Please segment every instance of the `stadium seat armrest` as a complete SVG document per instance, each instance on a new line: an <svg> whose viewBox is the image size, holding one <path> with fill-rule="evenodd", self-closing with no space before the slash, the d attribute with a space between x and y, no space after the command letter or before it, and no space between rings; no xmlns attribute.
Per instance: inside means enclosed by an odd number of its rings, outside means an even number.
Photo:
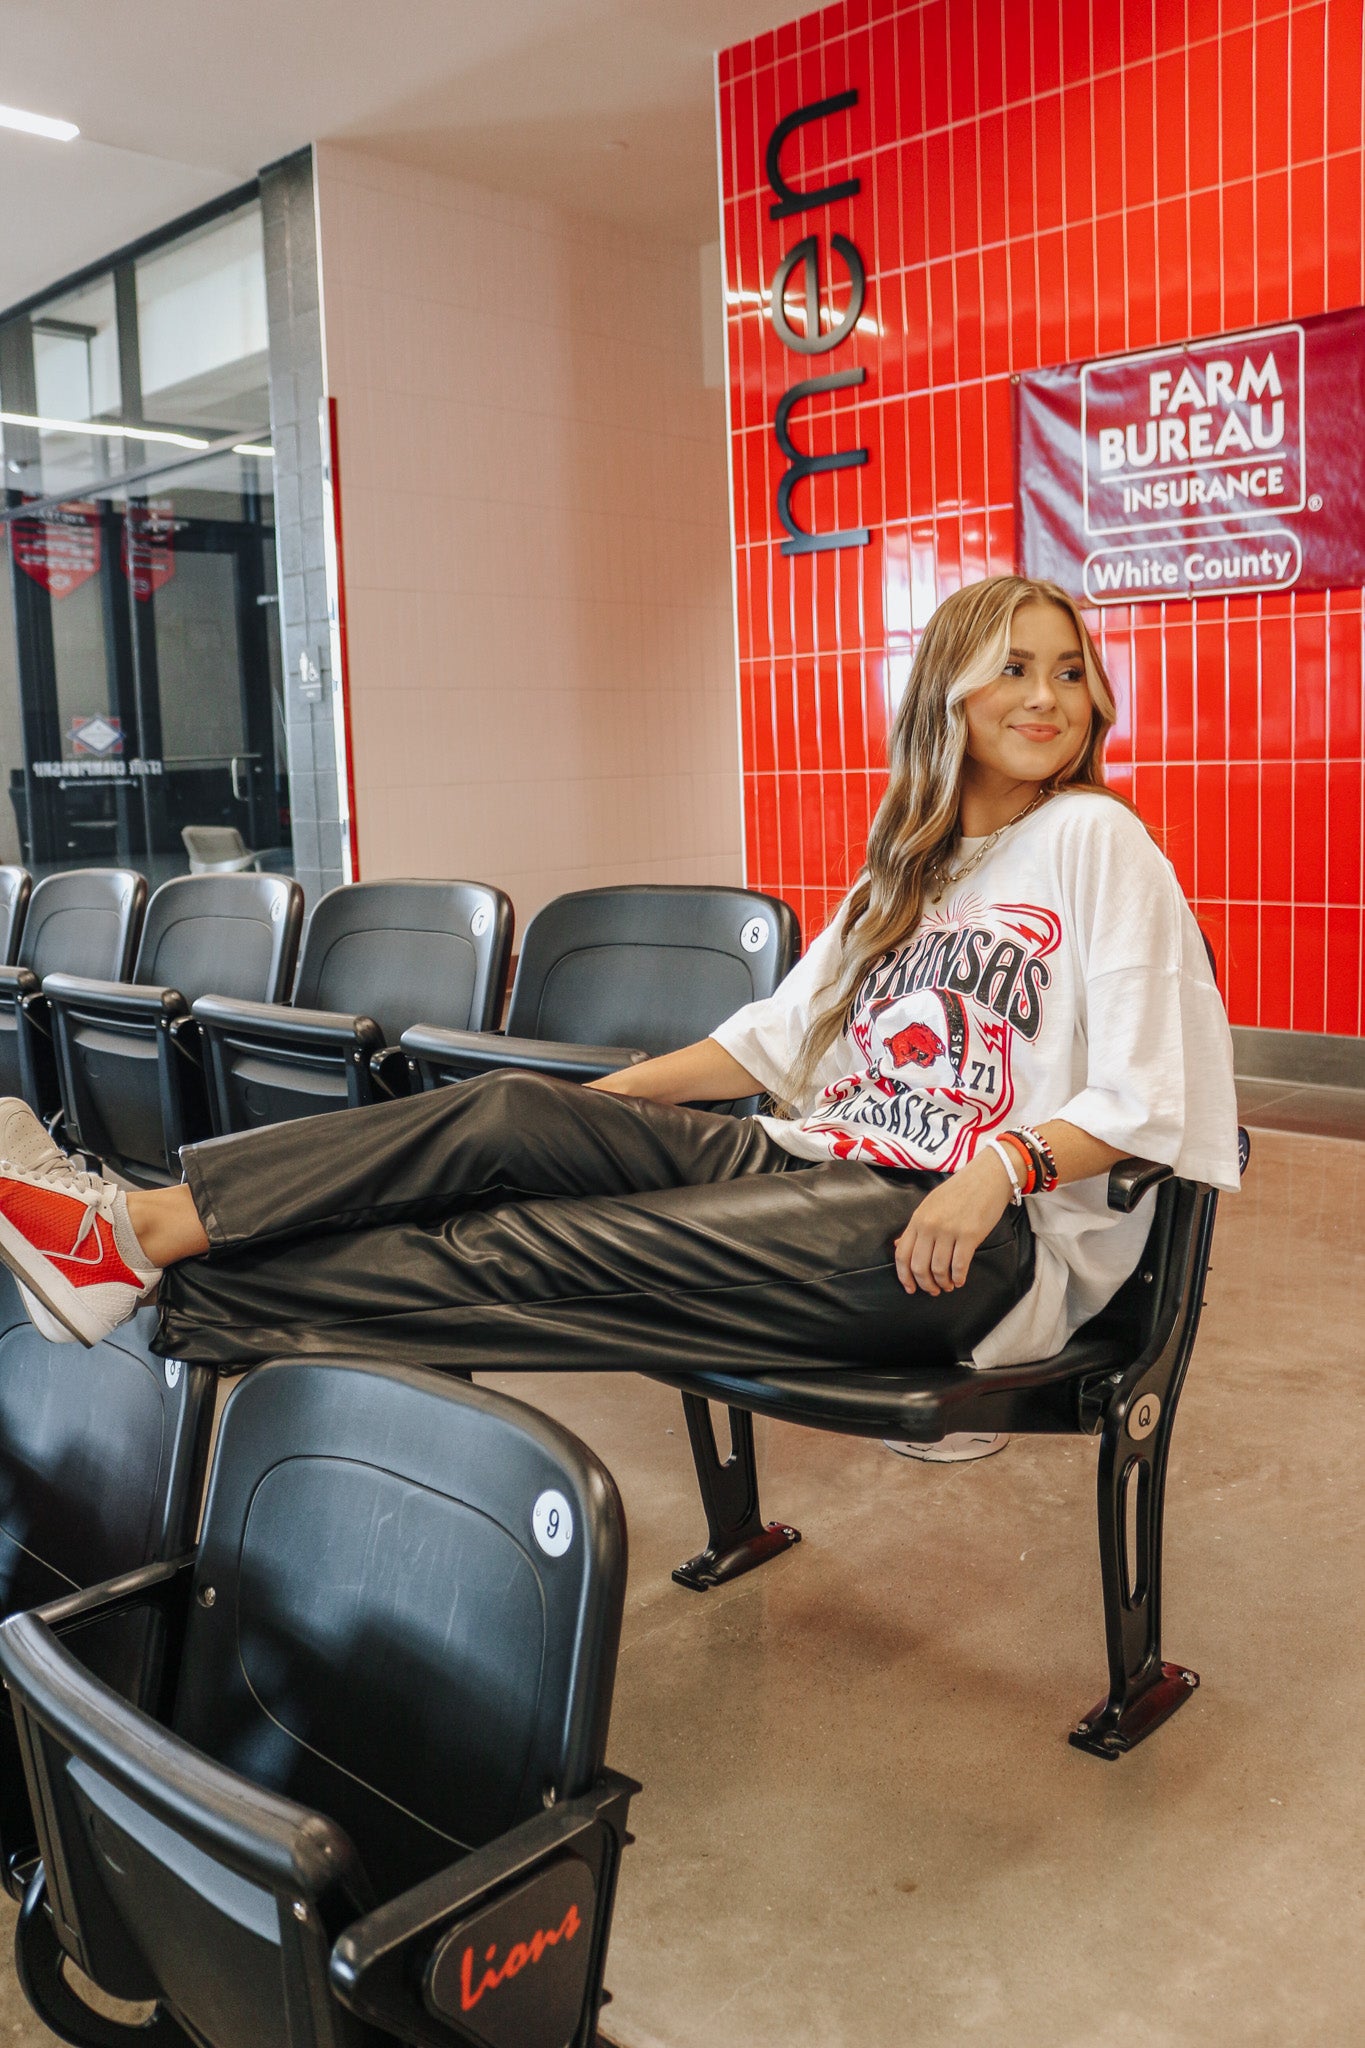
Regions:
<svg viewBox="0 0 1365 2048"><path fill-rule="evenodd" d="M58 1599L35 1611L35 1618L80 1661L82 1631L99 1628L118 1615L148 1611L158 1616L163 1632L158 1656L147 1664L135 1704L159 1720L169 1717L177 1682L188 1615L196 1554L192 1551L174 1559L145 1565Z"/></svg>
<svg viewBox="0 0 1365 2048"><path fill-rule="evenodd" d="M154 1022L164 1017L188 1016L190 1007L184 996L175 988L91 979L58 973L46 976L41 987L45 996L60 1007L86 1007L100 1010L112 1018Z"/></svg>
<svg viewBox="0 0 1365 2048"><path fill-rule="evenodd" d="M337 1998L359 2016L421 2043L464 2042L461 2015L495 1992L508 1975L497 1968L520 1942L527 1967L537 1966L539 2005L548 2009L550 2032L525 2037L525 2048L550 2048L581 2036L562 2022L555 2033L553 2011L566 1989L550 1972L569 1974L568 1999L597 2010L620 1855L631 1839L625 1830L630 1800L641 1788L635 1781L603 1769L591 1793L556 1804L358 1920L341 1934L331 1952L330 1979Z"/></svg>
<svg viewBox="0 0 1365 2048"><path fill-rule="evenodd" d="M1120 1160L1109 1170L1107 1203L1109 1208L1124 1213L1132 1212L1145 1195L1166 1180L1173 1177L1173 1169L1169 1166L1145 1159L1129 1157Z"/></svg>
<svg viewBox="0 0 1365 2048"><path fill-rule="evenodd" d="M533 1071L572 1081L589 1081L643 1062L649 1056L638 1048L556 1042L505 1036L500 1041L500 1055L491 1063L496 1066Z"/></svg>
<svg viewBox="0 0 1365 2048"><path fill-rule="evenodd" d="M382 1047L383 1035L377 1023L365 1015L296 1008L209 995L198 999L193 1006L194 1019L205 1027L259 1037L263 1043L302 1048L312 1046L341 1052L359 1043L368 1055Z"/></svg>
<svg viewBox="0 0 1365 2048"><path fill-rule="evenodd" d="M95 1769L108 1784L143 1806L151 1816L238 1875L282 1889L300 1884L320 1889L351 1874L329 1862L325 1823L311 1827L309 1809L250 1781L210 1759L163 1725L157 1714L129 1701L86 1669L37 1612L27 1612L0 1623L0 1667L22 1735L34 1725L54 1735L69 1754ZM125 1582L109 1581L98 1593Z"/></svg>
<svg viewBox="0 0 1365 2048"><path fill-rule="evenodd" d="M0 966L0 1000L19 1001L40 991L41 985L38 977L30 968L19 966Z"/></svg>
<svg viewBox="0 0 1365 2048"><path fill-rule="evenodd" d="M210 994L198 999L193 1007L196 1026L205 1036L205 1058L217 1127L224 1131L250 1127L236 1120L242 1109L242 1095L250 1096L253 1072L259 1080L262 1062L268 1077L266 1084L288 1087L290 1076L311 1065L341 1080L349 1107L365 1107L388 1093L379 1086L372 1063L385 1044L382 1027L369 1015L237 999Z"/></svg>
<svg viewBox="0 0 1365 2048"><path fill-rule="evenodd" d="M153 1605L168 1609L187 1599L195 1561L194 1551L171 1560L149 1564L64 1596L36 1610L39 1619L59 1638L128 1610Z"/></svg>
<svg viewBox="0 0 1365 2048"><path fill-rule="evenodd" d="M596 1079L643 1061L648 1055L637 1049L611 1046L574 1044L489 1033L458 1031L418 1025L404 1032L401 1046L411 1062L419 1068L429 1068L449 1079L466 1079L500 1070L528 1071L575 1081Z"/></svg>

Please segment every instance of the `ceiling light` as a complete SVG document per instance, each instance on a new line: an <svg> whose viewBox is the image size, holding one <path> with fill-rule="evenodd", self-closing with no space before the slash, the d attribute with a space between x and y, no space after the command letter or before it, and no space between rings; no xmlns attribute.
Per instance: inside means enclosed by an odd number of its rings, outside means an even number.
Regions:
<svg viewBox="0 0 1365 2048"><path fill-rule="evenodd" d="M76 124L7 106L0 105L0 127L6 127L60 141L69 141L76 138L80 132Z"/></svg>
<svg viewBox="0 0 1365 2048"><path fill-rule="evenodd" d="M197 449L209 447L207 439L167 430L160 430L92 421L80 422L0 411L0 423L37 429L41 431L134 440Z"/></svg>
<svg viewBox="0 0 1365 2048"><path fill-rule="evenodd" d="M273 461L275 451L272 445L266 444L234 444L232 452L241 456L252 456Z"/></svg>

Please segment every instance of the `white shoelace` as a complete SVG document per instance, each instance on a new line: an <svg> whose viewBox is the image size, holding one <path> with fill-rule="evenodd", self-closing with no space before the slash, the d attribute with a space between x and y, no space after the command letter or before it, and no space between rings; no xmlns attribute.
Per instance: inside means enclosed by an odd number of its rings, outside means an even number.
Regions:
<svg viewBox="0 0 1365 2048"><path fill-rule="evenodd" d="M75 1168L63 1157L48 1164L24 1169L11 1162L0 1160L0 1174L84 1201L85 1212L72 1245L73 1252L79 1249L95 1226L97 1217L102 1217L113 1229L115 1204L121 1190L101 1175Z"/></svg>

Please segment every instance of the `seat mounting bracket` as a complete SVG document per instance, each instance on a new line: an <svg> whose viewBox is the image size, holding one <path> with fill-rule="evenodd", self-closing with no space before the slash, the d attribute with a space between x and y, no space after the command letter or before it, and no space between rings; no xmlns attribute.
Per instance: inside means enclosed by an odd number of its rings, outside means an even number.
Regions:
<svg viewBox="0 0 1365 2048"><path fill-rule="evenodd" d="M1117 1760L1170 1718L1190 1697L1199 1684L1199 1674L1178 1664L1163 1663L1153 1684L1121 1708L1115 1708L1108 1699L1100 1700L1069 1734L1068 1739L1073 1746L1106 1760Z"/></svg>

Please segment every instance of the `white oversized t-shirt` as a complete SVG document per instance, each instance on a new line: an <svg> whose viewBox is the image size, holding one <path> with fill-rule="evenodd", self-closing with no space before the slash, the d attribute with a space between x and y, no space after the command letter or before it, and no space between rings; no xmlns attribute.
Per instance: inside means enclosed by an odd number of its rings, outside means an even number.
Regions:
<svg viewBox="0 0 1365 2048"><path fill-rule="evenodd" d="M873 963L854 1001L849 1028L829 1049L796 1119L759 1118L777 1142L798 1155L949 1172L968 1162L984 1138L1014 1126L1064 1119L1123 1152L1170 1165L1181 1175L1231 1192L1239 1183L1231 1037L1200 934L1173 871L1135 814L1102 793L1060 793L1006 832L974 871L930 901L911 940ZM975 1348L972 1363L986 1368L1050 1356L1107 1302L1136 1265L1149 1229L1154 1195L1128 1216L1107 1208L1107 1176L1099 1175L1026 1199L1037 1251L1031 1290ZM842 909L772 996L738 1011L711 1035L764 1086L781 1097L811 1012L837 977ZM983 842L964 839L954 859L959 867Z"/></svg>

